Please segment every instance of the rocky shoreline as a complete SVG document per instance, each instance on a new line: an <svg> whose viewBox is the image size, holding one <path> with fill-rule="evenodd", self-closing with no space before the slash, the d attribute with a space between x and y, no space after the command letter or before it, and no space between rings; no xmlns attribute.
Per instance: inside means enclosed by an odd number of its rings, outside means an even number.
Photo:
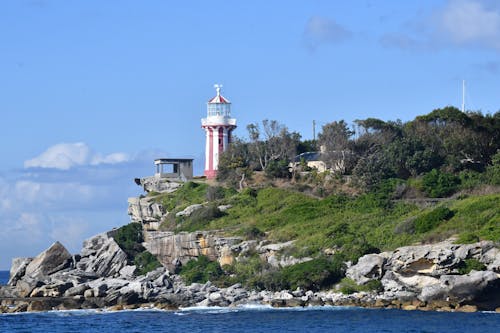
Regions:
<svg viewBox="0 0 500 333"><path fill-rule="evenodd" d="M141 276L136 276L136 268L128 262L127 257L112 237L113 232L98 235L86 241L80 254L72 255L58 242L34 258L17 258L13 260L8 286L0 286L0 313L35 311L106 308L112 310L118 310L142 307L164 309L176 309L185 307L204 306L232 307L247 304L269 305L273 307L334 306L353 306L412 310L463 311L467 312L487 310L500 312L500 251L493 242L479 242L474 244L458 245L448 242L435 244L404 247L391 252L366 255L347 269L346 276L359 285L363 285L372 280L380 281L381 291L359 292L346 295L337 290L313 292L299 289L292 291L250 291L238 284L225 288L220 288L210 283L185 285L179 276L171 273L164 266ZM467 260L473 260L482 264L483 270L473 270L465 274L460 274L460 269Z"/></svg>

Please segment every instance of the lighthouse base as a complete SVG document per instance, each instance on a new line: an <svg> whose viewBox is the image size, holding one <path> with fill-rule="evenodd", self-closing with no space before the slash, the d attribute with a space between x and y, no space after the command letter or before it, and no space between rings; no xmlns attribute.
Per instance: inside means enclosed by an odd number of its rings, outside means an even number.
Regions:
<svg viewBox="0 0 500 333"><path fill-rule="evenodd" d="M217 174L217 170L206 170L205 169L204 174L207 179L212 179L216 178Z"/></svg>

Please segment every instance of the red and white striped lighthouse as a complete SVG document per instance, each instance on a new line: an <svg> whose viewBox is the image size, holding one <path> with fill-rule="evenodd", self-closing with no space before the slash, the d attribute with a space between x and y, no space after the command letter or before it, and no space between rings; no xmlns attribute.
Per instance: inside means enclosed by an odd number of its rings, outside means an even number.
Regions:
<svg viewBox="0 0 500 333"><path fill-rule="evenodd" d="M231 102L222 96L220 92L222 85L216 84L215 87L217 95L207 102L207 117L201 120L202 127L206 132L206 154L204 175L210 179L215 178L217 174L219 158L220 154L226 150L231 140L231 133L236 127L236 119L231 117Z"/></svg>

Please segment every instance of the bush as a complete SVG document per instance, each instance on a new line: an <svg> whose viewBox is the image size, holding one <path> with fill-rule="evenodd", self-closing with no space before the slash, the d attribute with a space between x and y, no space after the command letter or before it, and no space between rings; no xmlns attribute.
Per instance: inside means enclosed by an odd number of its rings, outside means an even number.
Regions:
<svg viewBox="0 0 500 333"><path fill-rule="evenodd" d="M354 280L347 278L343 278L339 285L341 293L348 295L357 292L366 291L364 292L375 291L379 292L383 290L382 284L380 280L369 280L366 284L362 285L358 285Z"/></svg>
<svg viewBox="0 0 500 333"><path fill-rule="evenodd" d="M276 285L281 285L281 289L291 289L293 290L299 288L307 290L319 290L331 286L339 281L343 275L343 261L338 257L336 256L332 259L323 257L283 268L276 277L280 280Z"/></svg>
<svg viewBox="0 0 500 333"><path fill-rule="evenodd" d="M440 206L433 210L418 217L414 221L414 225L416 233L424 233L433 229L439 225L443 221L450 219L455 213L448 208Z"/></svg>
<svg viewBox="0 0 500 333"><path fill-rule="evenodd" d="M491 165L487 167L486 176L488 180L489 183L493 185L500 185L500 149L492 158L492 163Z"/></svg>
<svg viewBox="0 0 500 333"><path fill-rule="evenodd" d="M189 261L181 267L180 274L186 284L197 283L206 283L207 281L216 282L225 274L217 262L210 261L208 257L204 256L199 256L198 259L194 259Z"/></svg>
<svg viewBox="0 0 500 333"><path fill-rule="evenodd" d="M268 164L265 169L265 175L269 178L290 178L291 174L289 170L289 165L288 161L284 160L271 160Z"/></svg>
<svg viewBox="0 0 500 333"><path fill-rule="evenodd" d="M206 197L207 201L211 202L214 201L219 200L224 198L226 194L226 192L224 188L220 186L211 186L207 188Z"/></svg>
<svg viewBox="0 0 500 333"><path fill-rule="evenodd" d="M449 173L445 173L440 171L435 168L428 173L423 176L422 181L422 185L425 192L431 197L436 198L441 197L445 197L455 192L460 184L460 179L454 175Z"/></svg>
<svg viewBox="0 0 500 333"><path fill-rule="evenodd" d="M139 275L143 275L161 266L160 262L159 262L155 256L154 256L149 252L145 250L134 257L134 265L136 265Z"/></svg>
<svg viewBox="0 0 500 333"><path fill-rule="evenodd" d="M139 223L130 223L118 229L117 229L113 237L122 250L127 254L129 260L133 262L137 266L138 274L143 275L161 266L156 257L155 257L142 246L142 242L144 241L143 236L142 225Z"/></svg>
<svg viewBox="0 0 500 333"><path fill-rule="evenodd" d="M245 239L250 240L263 238L265 235L265 233L255 226L250 226L242 228L241 233L240 233Z"/></svg>
<svg viewBox="0 0 500 333"><path fill-rule="evenodd" d="M478 260L476 259L466 259L463 261L459 263L458 270L459 274L467 274L471 272L472 270L481 271L486 270L486 266Z"/></svg>
<svg viewBox="0 0 500 333"><path fill-rule="evenodd" d="M136 255L144 250L143 246L140 244L144 241L143 236L142 225L139 223L130 223L117 229L113 237L122 250L127 253L129 259L133 259Z"/></svg>
<svg viewBox="0 0 500 333"><path fill-rule="evenodd" d="M219 210L215 204L210 204L194 211L190 216L184 218L180 218L178 222L182 223L181 228L179 229L189 231L202 230L209 222L217 218L221 217L225 215L225 213Z"/></svg>

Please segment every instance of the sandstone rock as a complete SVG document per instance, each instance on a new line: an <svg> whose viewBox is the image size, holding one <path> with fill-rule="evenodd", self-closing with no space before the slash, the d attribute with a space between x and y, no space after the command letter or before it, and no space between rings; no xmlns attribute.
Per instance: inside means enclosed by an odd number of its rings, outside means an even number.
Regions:
<svg viewBox="0 0 500 333"><path fill-rule="evenodd" d="M26 268L31 261L34 259L32 258L13 258L12 263L10 271L10 278L8 282L8 285L15 286L18 280L24 276L25 274Z"/></svg>
<svg viewBox="0 0 500 333"><path fill-rule="evenodd" d="M119 276L122 268L128 265L128 261L126 253L122 250L112 237L109 236L108 233L104 233L95 236L89 239L84 242L84 247L82 250L82 256L88 257L81 259L77 266L78 269L88 272L93 272L99 276L106 277L110 277Z"/></svg>
<svg viewBox="0 0 500 333"><path fill-rule="evenodd" d="M134 265L126 265L128 266L124 266L119 272L119 274L121 277L128 278L132 278L135 274L137 270L136 266Z"/></svg>
<svg viewBox="0 0 500 333"><path fill-rule="evenodd" d="M496 248L491 248L490 250L486 251L485 252L481 257L480 261L483 263L487 265L487 269L491 271L493 271L497 273L500 273L500 249Z"/></svg>
<svg viewBox="0 0 500 333"><path fill-rule="evenodd" d="M30 276L24 276L23 279L17 281L16 285L17 293L18 293L20 297L25 297L29 296L34 289L42 286L44 283L43 281L37 278L34 278Z"/></svg>
<svg viewBox="0 0 500 333"><path fill-rule="evenodd" d="M64 268L70 263L72 256L62 244L57 241L46 250L41 253L30 262L27 266L25 271L25 275L33 277L47 276Z"/></svg>
<svg viewBox="0 0 500 333"><path fill-rule="evenodd" d="M135 198L128 198L128 214L131 218L131 222L143 223L147 229L154 230L158 229L160 223L162 218L167 212L160 203L156 202L154 197L143 197Z"/></svg>
<svg viewBox="0 0 500 333"><path fill-rule="evenodd" d="M228 238L219 236L216 232L197 232L189 233L183 232L176 234L172 232L148 231L145 234L145 241L144 245L147 250L157 257L161 264L174 273L179 268L178 263L184 264L190 260L198 257L202 255L206 256L211 260L218 260L221 258L226 258L223 260L229 260L229 254L226 250L242 240L239 238Z"/></svg>
<svg viewBox="0 0 500 333"><path fill-rule="evenodd" d="M182 211L176 213L176 217L180 217L184 216L189 217L193 212L202 208L203 208L203 205L201 204L194 204L187 207Z"/></svg>
<svg viewBox="0 0 500 333"><path fill-rule="evenodd" d="M222 212L224 212L233 207L233 206L229 204L227 205L219 205L217 208Z"/></svg>
<svg viewBox="0 0 500 333"><path fill-rule="evenodd" d="M498 289L500 286L500 279L495 273L488 271L473 271L466 275L444 275L440 277L438 284L429 285L423 288L418 298L423 301L437 300L442 299L460 302L474 300L482 296L482 293L491 288L495 289L498 296Z"/></svg>
<svg viewBox="0 0 500 333"><path fill-rule="evenodd" d="M378 254L367 254L360 258L357 264L352 266L347 269L346 274L347 277L355 281L357 284L362 285L373 279L380 279L383 275L383 267L385 262L385 258Z"/></svg>
<svg viewBox="0 0 500 333"><path fill-rule="evenodd" d="M70 297L78 295L84 295L84 292L89 289L88 285L86 284L82 284L72 287L65 291L64 296L66 297Z"/></svg>
<svg viewBox="0 0 500 333"><path fill-rule="evenodd" d="M56 283L52 284L44 285L40 287L36 288L31 292L30 297L60 297L67 290L73 286L74 285L70 282L67 282L63 283Z"/></svg>
<svg viewBox="0 0 500 333"><path fill-rule="evenodd" d="M478 310L477 306L473 305L464 305L455 309L455 311L460 312L477 312Z"/></svg>
<svg viewBox="0 0 500 333"><path fill-rule="evenodd" d="M147 177L136 180L137 184L142 186L145 192L149 192L170 193L176 191L183 183L181 180L177 181L160 177L153 176L151 177Z"/></svg>

